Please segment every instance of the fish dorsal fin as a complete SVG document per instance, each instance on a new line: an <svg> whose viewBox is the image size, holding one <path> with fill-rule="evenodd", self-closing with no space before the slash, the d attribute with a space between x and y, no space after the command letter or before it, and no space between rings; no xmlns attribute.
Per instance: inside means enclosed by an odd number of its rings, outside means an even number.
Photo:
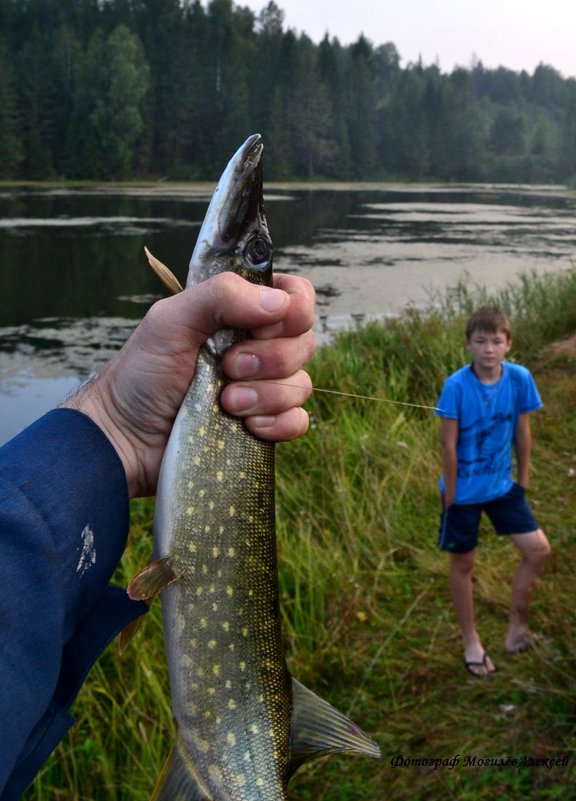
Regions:
<svg viewBox="0 0 576 801"><path fill-rule="evenodd" d="M181 577L181 575L176 573L173 568L170 557L164 557L151 562L142 569L133 577L128 586L128 595L133 600L139 600L148 601L152 599Z"/></svg>
<svg viewBox="0 0 576 801"><path fill-rule="evenodd" d="M342 753L357 754L377 758L381 756L379 746L348 718L293 678L292 682L293 694L293 705L290 770L290 776L303 764L312 759L334 753Z"/></svg>
<svg viewBox="0 0 576 801"><path fill-rule="evenodd" d="M182 748L177 744L173 749L164 766L150 801L211 801L212 797L208 790L203 784L189 760L184 756Z"/></svg>

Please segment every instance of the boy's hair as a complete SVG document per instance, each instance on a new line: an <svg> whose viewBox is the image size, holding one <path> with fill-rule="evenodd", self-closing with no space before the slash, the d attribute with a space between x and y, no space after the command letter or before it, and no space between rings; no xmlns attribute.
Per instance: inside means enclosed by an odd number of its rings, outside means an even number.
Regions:
<svg viewBox="0 0 576 801"><path fill-rule="evenodd" d="M509 340L511 337L511 327L510 322L507 316L500 308L492 306L481 306L471 316L468 321L466 327L466 341L469 341L473 333L480 331L493 334L500 332L504 332Z"/></svg>

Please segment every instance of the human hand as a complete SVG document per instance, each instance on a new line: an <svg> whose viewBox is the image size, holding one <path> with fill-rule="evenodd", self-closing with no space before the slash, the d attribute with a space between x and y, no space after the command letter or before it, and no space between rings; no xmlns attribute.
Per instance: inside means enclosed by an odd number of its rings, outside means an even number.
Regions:
<svg viewBox="0 0 576 801"><path fill-rule="evenodd" d="M255 436L272 441L291 440L305 433L308 427L308 415L302 406L312 391L311 379L301 366L315 353L315 339L312 328L314 309L314 290L306 279L280 274L274 276L274 288L253 285L231 272L224 272L176 295L159 301L153 305L121 350L95 378L62 405L86 413L107 435L123 462L131 497L154 494L162 456L176 415L193 377L200 347L208 337L224 327L249 329L252 337L233 346L223 356L223 368L230 381L221 394L222 407L230 414L244 418L246 426Z"/></svg>

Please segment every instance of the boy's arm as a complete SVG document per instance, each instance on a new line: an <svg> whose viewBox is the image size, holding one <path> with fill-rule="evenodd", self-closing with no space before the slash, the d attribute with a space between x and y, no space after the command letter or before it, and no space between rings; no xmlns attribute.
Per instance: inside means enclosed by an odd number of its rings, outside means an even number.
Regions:
<svg viewBox="0 0 576 801"><path fill-rule="evenodd" d="M532 440L529 413L519 414L515 435L515 443L517 462L517 469L518 475L517 480L520 485L525 488L528 483L530 460Z"/></svg>
<svg viewBox="0 0 576 801"><path fill-rule="evenodd" d="M445 491L445 504L447 508L453 504L456 494L457 464L458 419L441 418L441 445L442 467L444 479Z"/></svg>

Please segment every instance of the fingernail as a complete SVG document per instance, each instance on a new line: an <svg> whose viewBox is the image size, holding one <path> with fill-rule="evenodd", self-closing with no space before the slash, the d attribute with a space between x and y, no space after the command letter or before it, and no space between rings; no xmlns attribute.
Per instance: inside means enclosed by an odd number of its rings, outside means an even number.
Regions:
<svg viewBox="0 0 576 801"><path fill-rule="evenodd" d="M252 388L241 386L234 386L229 388L228 401L228 406L232 407L231 411L241 412L252 408L256 403L258 399L257 392Z"/></svg>
<svg viewBox="0 0 576 801"><path fill-rule="evenodd" d="M262 287L261 289L260 304L263 309L271 312L279 310L285 304L286 294L283 290L275 289L268 287Z"/></svg>
<svg viewBox="0 0 576 801"><path fill-rule="evenodd" d="M261 369L261 360L256 355L248 353L239 353L235 358L233 367L234 377L239 379L256 377Z"/></svg>
<svg viewBox="0 0 576 801"><path fill-rule="evenodd" d="M268 428L272 427L276 421L276 417L272 416L254 416L252 419L252 425L257 428L261 429Z"/></svg>

